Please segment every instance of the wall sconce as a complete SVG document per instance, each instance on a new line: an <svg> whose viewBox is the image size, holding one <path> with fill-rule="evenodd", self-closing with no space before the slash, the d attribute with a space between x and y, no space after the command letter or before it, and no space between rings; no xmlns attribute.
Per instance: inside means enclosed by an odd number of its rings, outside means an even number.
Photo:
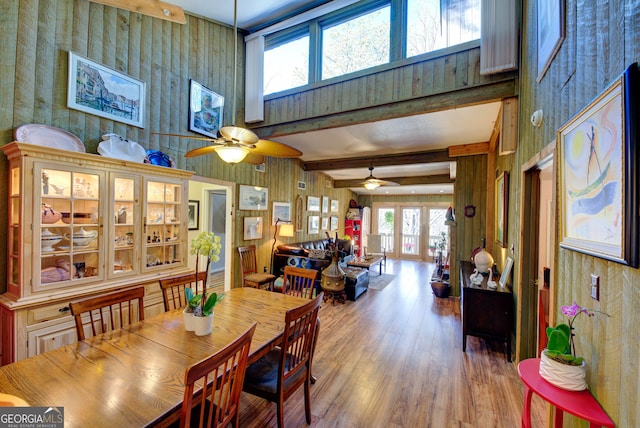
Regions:
<svg viewBox="0 0 640 428"><path fill-rule="evenodd" d="M534 127L539 127L542 125L543 119L543 110L536 110L532 115L530 120Z"/></svg>

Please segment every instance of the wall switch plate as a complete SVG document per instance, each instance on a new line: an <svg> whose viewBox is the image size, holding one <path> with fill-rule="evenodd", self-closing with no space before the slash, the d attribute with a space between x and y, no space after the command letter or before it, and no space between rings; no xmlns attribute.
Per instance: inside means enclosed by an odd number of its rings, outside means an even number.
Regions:
<svg viewBox="0 0 640 428"><path fill-rule="evenodd" d="M591 274L591 297L595 300L599 300L599 276L594 274Z"/></svg>

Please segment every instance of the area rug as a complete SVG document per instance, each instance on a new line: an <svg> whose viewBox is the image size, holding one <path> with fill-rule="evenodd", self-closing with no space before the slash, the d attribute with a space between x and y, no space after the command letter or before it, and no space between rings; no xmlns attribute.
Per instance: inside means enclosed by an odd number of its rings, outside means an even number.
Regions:
<svg viewBox="0 0 640 428"><path fill-rule="evenodd" d="M377 276L370 275L369 280L369 289L378 290L382 290L394 280L397 276L390 274L383 274L381 275L375 275Z"/></svg>

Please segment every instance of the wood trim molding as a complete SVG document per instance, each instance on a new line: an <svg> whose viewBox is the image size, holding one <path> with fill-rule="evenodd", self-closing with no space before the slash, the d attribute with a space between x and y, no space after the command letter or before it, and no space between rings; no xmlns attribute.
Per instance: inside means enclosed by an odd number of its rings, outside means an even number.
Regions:
<svg viewBox="0 0 640 428"><path fill-rule="evenodd" d="M448 151L449 157L468 156L486 154L488 154L490 150L490 142L484 142L482 143L476 143L463 145L453 146L449 147Z"/></svg>
<svg viewBox="0 0 640 428"><path fill-rule="evenodd" d="M88 0L92 2L105 5L165 20L181 24L186 24L186 18L183 10L181 7L168 3L157 0Z"/></svg>

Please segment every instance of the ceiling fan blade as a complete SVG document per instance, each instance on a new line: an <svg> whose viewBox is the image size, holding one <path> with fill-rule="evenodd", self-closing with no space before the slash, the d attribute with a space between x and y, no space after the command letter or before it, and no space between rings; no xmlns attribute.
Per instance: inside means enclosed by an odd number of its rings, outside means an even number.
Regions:
<svg viewBox="0 0 640 428"><path fill-rule="evenodd" d="M252 152L272 157L281 158L295 158L301 156L302 152L292 147L285 144L269 140L263 140L261 139L255 143L255 148Z"/></svg>
<svg viewBox="0 0 640 428"><path fill-rule="evenodd" d="M195 157L205 155L214 152L217 146L219 145L210 145L208 146L201 147L194 149L193 149L185 153L184 157L190 158L191 157Z"/></svg>
<svg viewBox="0 0 640 428"><path fill-rule="evenodd" d="M243 160L242 163L248 163L254 165L259 165L265 162L265 156L257 153L255 151L251 150L246 156Z"/></svg>
<svg viewBox="0 0 640 428"><path fill-rule="evenodd" d="M233 126L225 126L219 129L220 134L225 140L251 145L258 143L258 136L250 130L244 128Z"/></svg>

